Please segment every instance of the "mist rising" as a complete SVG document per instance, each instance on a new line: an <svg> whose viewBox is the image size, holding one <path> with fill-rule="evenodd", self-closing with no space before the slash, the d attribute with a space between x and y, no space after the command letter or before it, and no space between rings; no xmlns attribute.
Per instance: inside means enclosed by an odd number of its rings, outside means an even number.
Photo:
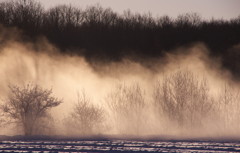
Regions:
<svg viewBox="0 0 240 153"><path fill-rule="evenodd" d="M68 27L67 22L61 25L57 32L52 31L56 25L50 25L54 20L49 20L50 30L42 24L38 25L35 32L30 21L22 27L14 22L16 18L11 19L11 21L0 21L4 25L0 29L0 39L1 43L0 50L0 89L1 105L6 104L6 99L10 93L9 85L23 86L29 83L38 85L46 89L52 89L54 97L62 99L63 103L50 111L51 116L47 130L36 134L77 136L96 135L115 135L122 136L126 135L143 136L169 135L177 137L200 137L239 136L240 119L239 115L239 81L238 63L239 39L237 35L227 31L226 34L235 37L226 42L219 31L200 36L199 34L207 28L227 26L231 25L235 28L226 28L230 31L239 33L239 19L233 20L235 22L225 21L200 22L199 24L188 27L192 22L188 21L184 24L173 25L185 19L182 15L182 20L171 21L167 18L160 25L156 25L157 21L148 16L142 16L143 23L129 24L134 21L136 16L129 14L128 18L118 16L116 24L101 24L104 20L99 23L85 20L77 25ZM6 124L2 122L0 135L11 135L22 134L22 128L14 124ZM53 8L45 12L50 14L56 10L61 12L70 9L76 11L74 7L63 7ZM42 7L28 1L22 6L33 8L33 12ZM85 12L104 11L110 11L110 15L115 15L111 10L91 7ZM130 29L136 29L142 37L129 37L134 35ZM153 40L147 38L153 38L156 28L159 33L159 39ZM10 3L0 3L3 8L11 7ZM198 39L191 38L192 32L197 33ZM79 39L73 31L79 29ZM123 34L116 32L118 28L122 30ZM171 30L175 31L173 35L168 35ZM126 42L125 37L133 42ZM216 34L220 34L222 36L216 38ZM180 33L176 32L183 27ZM123 23L124 27L118 27ZM214 41L208 40L214 37ZM1 118L6 119L3 114ZM44 14L39 15L44 18ZM190 29L194 31L187 32Z"/></svg>

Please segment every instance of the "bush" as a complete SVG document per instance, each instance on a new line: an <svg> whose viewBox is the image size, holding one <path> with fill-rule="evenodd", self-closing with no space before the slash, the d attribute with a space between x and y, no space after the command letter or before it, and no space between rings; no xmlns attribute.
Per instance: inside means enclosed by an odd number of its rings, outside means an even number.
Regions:
<svg viewBox="0 0 240 153"><path fill-rule="evenodd" d="M235 88L230 84L228 84L226 83L219 93L218 102L218 106L217 108L218 112L222 112L219 120L220 120L223 130L230 129L239 129L240 125L240 124L238 124L240 120L239 119L240 114L239 110L240 106L239 101L240 99L239 90Z"/></svg>
<svg viewBox="0 0 240 153"><path fill-rule="evenodd" d="M136 84L128 86L121 84L120 84L116 86L116 88L107 96L106 100L109 107L110 108L113 119L113 123L115 123L115 125L120 133L127 134L129 133L134 134L132 133L139 134L140 132L142 126L143 128L144 120L144 112L145 102L144 95L142 89L138 86L140 85Z"/></svg>
<svg viewBox="0 0 240 153"><path fill-rule="evenodd" d="M206 117L210 116L210 114L213 110L212 104L213 100L209 93L209 88L206 80L200 80L189 71L180 70L176 72L166 76L155 86L154 93L154 102L160 113L161 111L161 115L165 115L169 120L177 123L177 125L182 126L199 127L203 126L203 122Z"/></svg>
<svg viewBox="0 0 240 153"><path fill-rule="evenodd" d="M95 134L100 131L103 126L104 116L104 112L102 108L98 106L94 106L91 101L89 97L86 96L85 92L81 92L83 93L80 95L78 95L78 100L76 104L75 104L72 112L70 115L70 116L67 121L68 123L68 125L72 126L69 128L73 128L73 132L74 131L77 133L86 135L87 134Z"/></svg>

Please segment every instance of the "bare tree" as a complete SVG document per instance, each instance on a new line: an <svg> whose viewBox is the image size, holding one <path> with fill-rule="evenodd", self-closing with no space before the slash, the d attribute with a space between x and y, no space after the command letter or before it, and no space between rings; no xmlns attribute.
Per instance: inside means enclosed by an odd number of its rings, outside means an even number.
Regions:
<svg viewBox="0 0 240 153"><path fill-rule="evenodd" d="M28 136L35 134L37 134L42 127L46 126L45 122L48 118L49 116L48 111L52 108L58 106L62 101L52 96L51 97L52 91L53 90L43 89L37 85L33 85L29 84L27 85L22 87L16 86L12 86L14 85L9 86L10 92L6 101L2 108L5 115L9 118L11 123L16 123L22 127L25 135Z"/></svg>
<svg viewBox="0 0 240 153"><path fill-rule="evenodd" d="M9 2L0 5L5 7L5 11L3 12L8 13L5 15L8 15L8 24L15 26L17 26L22 29L27 30L29 30L30 33L39 29L41 25L42 27L42 22L43 14L44 10L40 3L36 2L33 0L12 0Z"/></svg>
<svg viewBox="0 0 240 153"><path fill-rule="evenodd" d="M95 134L95 133L100 131L103 126L104 117L104 113L102 108L98 106L93 105L90 98L86 96L85 92L80 93L82 94L78 94L78 100L76 104L75 104L72 112L70 118L68 118L68 122L73 128L74 131L79 133L80 134L85 134L83 135L90 134Z"/></svg>
<svg viewBox="0 0 240 153"><path fill-rule="evenodd" d="M180 126L199 126L203 124L202 121L206 116L208 116L212 109L212 99L209 94L208 84L207 84L206 80L199 81L197 77L193 75L193 73L189 71L180 70L176 72L167 76L160 82L156 86L154 92L154 100L156 107L161 114L162 115L166 115L170 121L176 122Z"/></svg>
<svg viewBox="0 0 240 153"><path fill-rule="evenodd" d="M143 125L144 121L144 117L143 119L144 113L145 101L144 94L142 90L138 84L136 84L128 86L121 84L120 84L116 86L115 90L114 90L107 96L106 100L109 107L116 126L119 131L120 132L125 134L130 132L131 134L134 133L139 134L140 130L140 129Z"/></svg>
<svg viewBox="0 0 240 153"><path fill-rule="evenodd" d="M79 26L81 25L84 19L84 12L80 9L75 8L75 7L65 5L62 5L52 8L46 12L45 20L46 24L55 28L62 30L65 28L75 28L73 27ZM67 29L69 30L71 29Z"/></svg>
<svg viewBox="0 0 240 153"><path fill-rule="evenodd" d="M185 14L179 15L176 20L175 23L178 26L187 28L187 26L196 26L196 27L200 25L201 23L201 16L199 14L195 13L187 13Z"/></svg>
<svg viewBox="0 0 240 153"><path fill-rule="evenodd" d="M221 124L225 131L227 128L228 130L232 128L239 129L239 114L240 116L239 109L240 106L239 101L240 99L239 90L232 85L226 82L222 90L220 91L218 99L218 112L222 112L220 118Z"/></svg>

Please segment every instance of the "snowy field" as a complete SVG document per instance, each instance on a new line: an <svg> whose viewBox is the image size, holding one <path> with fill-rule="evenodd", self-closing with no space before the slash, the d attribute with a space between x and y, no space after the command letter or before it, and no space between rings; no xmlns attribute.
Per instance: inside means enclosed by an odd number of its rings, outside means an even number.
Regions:
<svg viewBox="0 0 240 153"><path fill-rule="evenodd" d="M0 141L0 152L240 152L240 142L228 141L229 142L199 141L156 141L151 141L121 140L117 140L72 140L71 141L67 140L31 140L33 141L27 140L10 140Z"/></svg>

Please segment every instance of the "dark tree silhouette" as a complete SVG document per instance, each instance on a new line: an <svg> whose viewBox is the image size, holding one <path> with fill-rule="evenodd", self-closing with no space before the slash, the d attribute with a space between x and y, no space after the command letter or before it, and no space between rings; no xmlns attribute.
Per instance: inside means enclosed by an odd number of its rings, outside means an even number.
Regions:
<svg viewBox="0 0 240 153"><path fill-rule="evenodd" d="M238 69L240 64L239 47L233 47L240 43L240 16L230 20L202 20L200 15L193 13L189 13L180 15L175 19L166 16L158 17L152 17L150 13L144 14L132 13L129 9L121 15L114 12L109 8L103 8L98 5L88 7L85 9L76 8L72 6L62 5L51 8L45 11L39 2L32 0L14 0L0 3L0 24L9 27L16 27L22 30L24 35L23 40L35 41L38 36L43 36L47 37L49 41L59 47L62 52L81 55L86 57L89 62L106 61L111 61L120 60L126 57L141 63L146 64L142 61L150 60L157 57L161 58L164 54L180 46L194 44L192 43L201 42L207 45L210 49L210 56L219 57L223 58L223 66L231 70L236 76L240 76Z"/></svg>

